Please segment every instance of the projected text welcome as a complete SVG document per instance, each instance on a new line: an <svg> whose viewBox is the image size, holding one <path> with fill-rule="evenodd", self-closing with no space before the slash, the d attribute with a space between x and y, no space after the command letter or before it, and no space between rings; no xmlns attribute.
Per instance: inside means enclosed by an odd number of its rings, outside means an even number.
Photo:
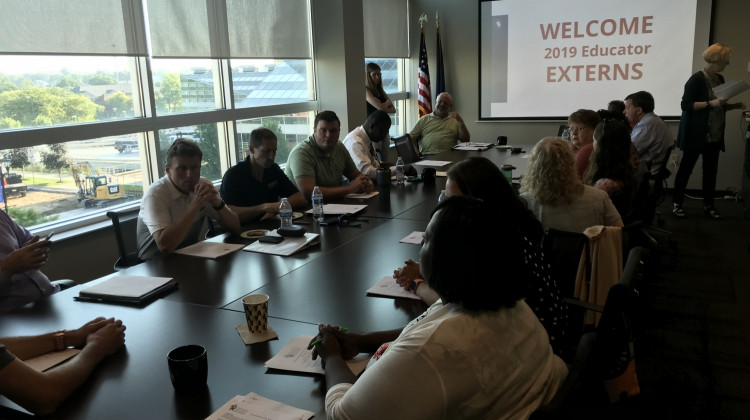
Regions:
<svg viewBox="0 0 750 420"><path fill-rule="evenodd" d="M648 44L640 45L627 44L614 46L575 42L581 39L592 39L622 36L629 36L631 41L633 35L653 34L653 16L598 20L591 20L587 22L564 22L539 24L542 40L547 41L571 40L570 45L551 47L545 47L544 56L545 60L555 60L577 58L596 58L630 56L641 56L649 53L652 45ZM639 61L621 63L609 61L592 64L562 64L546 66L547 83L576 82L588 82L616 80L637 80L643 78L643 63Z"/></svg>

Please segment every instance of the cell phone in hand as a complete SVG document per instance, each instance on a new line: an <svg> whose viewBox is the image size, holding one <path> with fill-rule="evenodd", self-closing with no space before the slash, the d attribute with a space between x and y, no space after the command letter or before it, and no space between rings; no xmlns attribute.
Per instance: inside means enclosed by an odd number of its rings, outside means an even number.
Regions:
<svg viewBox="0 0 750 420"><path fill-rule="evenodd" d="M282 242L285 238L280 236L277 236L268 235L261 237L258 241L262 243L266 243L277 244Z"/></svg>
<svg viewBox="0 0 750 420"><path fill-rule="evenodd" d="M50 240L52 236L53 236L55 232L53 231L51 232L50 232L47 236L42 239L43 240Z"/></svg>

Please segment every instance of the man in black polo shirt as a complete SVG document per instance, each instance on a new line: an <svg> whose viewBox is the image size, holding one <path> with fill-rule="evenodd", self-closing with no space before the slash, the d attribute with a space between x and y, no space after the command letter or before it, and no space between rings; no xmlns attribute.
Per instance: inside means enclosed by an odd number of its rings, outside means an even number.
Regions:
<svg viewBox="0 0 750 420"><path fill-rule="evenodd" d="M228 170L224 175L220 191L222 198L233 211L238 214L241 223L270 218L278 214L280 203L280 198L286 197L294 209L302 208L306 205L306 201L302 194L274 161L277 149L277 137L272 131L266 128L257 128L251 132L248 158Z"/></svg>

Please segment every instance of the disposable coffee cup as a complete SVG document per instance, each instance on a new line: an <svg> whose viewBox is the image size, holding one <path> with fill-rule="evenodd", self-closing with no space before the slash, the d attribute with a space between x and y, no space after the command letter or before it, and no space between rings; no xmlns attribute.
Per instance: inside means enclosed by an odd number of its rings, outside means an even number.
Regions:
<svg viewBox="0 0 750 420"><path fill-rule="evenodd" d="M207 362L207 353L205 347L198 345L187 345L176 348L169 352L168 357L168 364L171 382L176 391L182 393L192 393L206 388L208 367Z"/></svg>
<svg viewBox="0 0 750 420"><path fill-rule="evenodd" d="M249 331L252 333L260 333L265 331L268 327L268 306L269 296L262 294L253 294L244 297L242 300L248 326Z"/></svg>

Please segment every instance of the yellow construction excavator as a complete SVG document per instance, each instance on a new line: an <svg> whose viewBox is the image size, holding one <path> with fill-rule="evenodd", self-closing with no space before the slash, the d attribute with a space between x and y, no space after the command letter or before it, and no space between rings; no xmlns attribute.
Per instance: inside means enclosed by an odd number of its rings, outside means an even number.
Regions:
<svg viewBox="0 0 750 420"><path fill-rule="evenodd" d="M106 175L100 175L98 171L89 162L71 163L71 171L78 188L78 200L81 206L85 208L97 207L104 208L127 200L129 196L125 194L124 189L119 184L108 184L108 180Z"/></svg>

